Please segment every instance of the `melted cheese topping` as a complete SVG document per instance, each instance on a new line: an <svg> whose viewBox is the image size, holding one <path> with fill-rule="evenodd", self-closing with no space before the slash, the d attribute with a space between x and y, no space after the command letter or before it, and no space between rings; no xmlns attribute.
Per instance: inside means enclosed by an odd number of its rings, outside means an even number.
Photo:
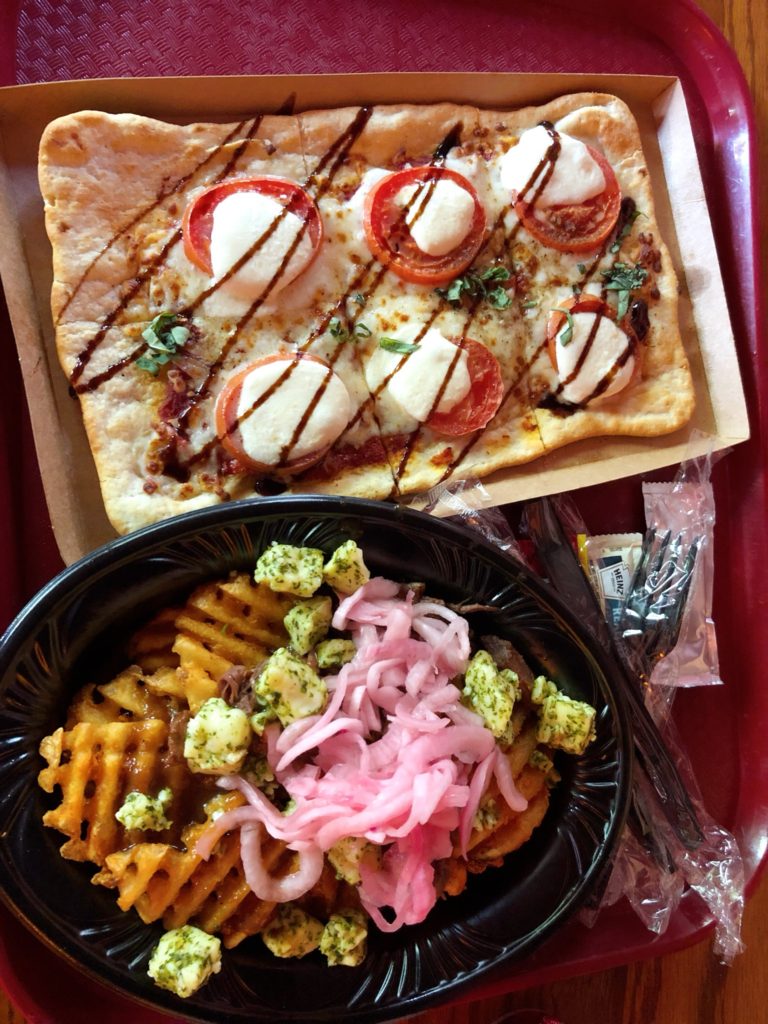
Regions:
<svg viewBox="0 0 768 1024"><path fill-rule="evenodd" d="M255 191L239 191L231 194L218 203L213 212L210 252L214 279L218 280L241 258L281 215L283 207L277 200ZM252 302L264 294L303 225L302 219L290 212L283 215L270 235L259 247L257 251L219 290L233 297ZM271 297L283 289L303 271L312 259L313 251L309 230L305 230L291 258L269 291Z"/></svg>
<svg viewBox="0 0 768 1024"><path fill-rule="evenodd" d="M534 205L542 207L580 203L597 195L605 189L606 185L604 174L584 143L564 133L559 133L560 150L556 160L553 173ZM523 133L517 144L505 153L500 160L500 174L502 185L512 193L520 193L531 180L540 164L544 161L540 172L527 195L529 199L533 197L537 184L547 172L550 162L543 159L553 140L546 128L540 125Z"/></svg>
<svg viewBox="0 0 768 1024"><path fill-rule="evenodd" d="M487 183L487 162L479 157L476 153L466 154L457 149L452 149L448 154L444 162L444 168L452 170L466 178L480 195Z"/></svg>
<svg viewBox="0 0 768 1024"><path fill-rule="evenodd" d="M629 345L629 337L608 317L602 316L586 358L573 380L559 392L559 397L568 402L579 404L589 399L602 379L610 373ZM558 373L561 381L567 380L576 370L582 352L594 326L596 314L589 312L572 314L573 328L572 338L567 345L562 345L562 334L567 328L567 322L557 334L556 354ZM617 370L610 384L598 397L605 398L622 390L630 383L636 361L631 354L626 362Z"/></svg>
<svg viewBox="0 0 768 1024"><path fill-rule="evenodd" d="M366 367L366 378L372 392L387 378L386 390L404 412L418 422L424 422L433 410L435 401L457 352L457 346L444 337L438 329L430 328L419 343L416 351L406 357L402 354L392 352L378 347ZM466 352L462 349L435 411L442 413L448 412L466 396L471 386Z"/></svg>
<svg viewBox="0 0 768 1024"><path fill-rule="evenodd" d="M450 179L440 178L430 190L430 185L408 186L399 192L395 202L402 206L410 205L406 218L413 240L421 251L433 256L442 256L456 249L468 234L471 228L475 212L475 201L468 191Z"/></svg>
<svg viewBox="0 0 768 1024"><path fill-rule="evenodd" d="M241 444L250 458L267 466L279 465L284 447L290 444L315 394L322 389L321 396L287 456L289 462L326 449L342 433L352 414L352 403L344 383L326 364L309 359L300 359L290 374L260 406L256 412L241 423L239 429ZM291 365L288 360L276 360L254 368L243 383L237 409L238 418L242 417ZM330 379L325 383L330 371Z"/></svg>
<svg viewBox="0 0 768 1024"><path fill-rule="evenodd" d="M371 168L363 174L358 187L348 202L348 207L358 212L360 217L362 216L363 207L368 194L375 185L384 178L389 176L392 172L381 168Z"/></svg>

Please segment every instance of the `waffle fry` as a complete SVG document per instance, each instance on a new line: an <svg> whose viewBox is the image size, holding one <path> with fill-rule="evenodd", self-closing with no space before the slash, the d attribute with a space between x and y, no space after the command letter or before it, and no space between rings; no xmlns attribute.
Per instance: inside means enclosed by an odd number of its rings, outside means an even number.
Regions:
<svg viewBox="0 0 768 1024"><path fill-rule="evenodd" d="M506 754L517 789L529 803L525 811L513 812L501 797L494 781L489 785L481 805L485 813L479 814L467 845L468 859L464 859L457 846L452 857L442 865L438 884L443 895L459 895L466 886L469 874L477 874L492 866L499 866L505 857L523 845L543 819L549 804L549 790L546 773L530 765L528 761L533 751L537 749L536 726L525 709L516 712L516 737Z"/></svg>
<svg viewBox="0 0 768 1024"><path fill-rule="evenodd" d="M504 842L497 838L504 834L506 829L520 817L520 813L513 812L500 796L497 785L493 782L489 787L484 801L492 806L493 814L488 816L488 825L478 824L473 831L468 846L473 861L494 860L514 851L522 842L516 842L503 849L501 853L487 851L499 849ZM542 813L531 829L539 823L548 805L548 796L545 773L528 765L530 756L537 746L535 721L529 720L520 732L506 754L518 791L529 801L543 789L545 793ZM509 841L513 841L514 832L510 830Z"/></svg>
<svg viewBox="0 0 768 1024"><path fill-rule="evenodd" d="M70 838L61 848L62 856L75 860L87 860L101 866L108 854L142 840L142 833L124 828L114 817L128 792L156 791L167 785L174 791L174 804L180 803L189 784L189 773L183 764L173 764L168 757L168 724L159 718L136 722L79 722L70 730L60 729L41 743L41 753L49 765L39 774L39 783L46 792L53 792L55 786L61 787L62 797L60 805L44 814L43 823L61 831Z"/></svg>
<svg viewBox="0 0 768 1024"><path fill-rule="evenodd" d="M172 649L177 633L175 621L180 609L175 607L162 610L132 637L128 645L128 657L146 672L151 672L164 667L176 668L178 660Z"/></svg>
<svg viewBox="0 0 768 1024"><path fill-rule="evenodd" d="M540 780L532 780L532 786L538 786L533 793L528 786L528 808L508 820L481 843L473 849L468 866L469 870L475 872L502 861L505 856L522 846L531 836L534 830L542 821L548 807L549 795L542 773L532 769L530 774L541 776ZM521 792L526 795L526 787L520 785Z"/></svg>
<svg viewBox="0 0 768 1024"><path fill-rule="evenodd" d="M131 666L109 683L99 686L87 686L79 691L70 707L66 727L71 728L79 722L105 723L114 722L131 722L157 719L167 722L180 706L179 701L169 701L166 694L162 693L162 682L155 682L151 676L145 676L139 666ZM162 678L169 671L160 669L156 674ZM183 692L177 695L183 698Z"/></svg>
<svg viewBox="0 0 768 1024"><path fill-rule="evenodd" d="M119 890L118 906L126 911L134 907L146 924L162 919L164 926L171 929L190 923L211 933L222 933L226 948L232 948L247 937L260 933L272 917L276 904L258 900L251 891L245 879L240 856L239 837L234 833L226 834L216 846L210 859L206 862L194 852L196 844L211 824L210 817L205 823L189 827L183 837L183 851L165 843L140 843L106 857L104 869L92 878L92 883ZM301 902L313 915L328 918L336 907L339 884L333 871L327 865L320 880ZM269 840L262 849L265 867L279 876L290 869L294 855L278 842ZM228 794L211 802L217 811L224 811L243 802L239 794Z"/></svg>
<svg viewBox="0 0 768 1024"><path fill-rule="evenodd" d="M275 910L275 904L260 901L250 889L233 914L221 923L220 931L225 948L233 948L245 939L251 936L260 934L269 923Z"/></svg>
<svg viewBox="0 0 768 1024"><path fill-rule="evenodd" d="M290 599L273 592L265 585L255 584L248 574L234 574L228 581L203 585L195 590L183 607L162 610L145 626L134 635L128 646L129 657L147 674L162 668L177 668L180 663L180 654L184 652L187 662L209 669L209 676L236 663L252 667L272 650L286 641L286 635L282 620L293 603Z"/></svg>
<svg viewBox="0 0 768 1024"><path fill-rule="evenodd" d="M172 649L179 662L178 680L192 711L196 711L204 701L218 694L219 680L236 664L251 670L288 639L282 620L294 602L289 599L274 593L265 585L254 583L246 574L240 574L221 584L206 585L197 589L175 619L176 637Z"/></svg>
<svg viewBox="0 0 768 1024"><path fill-rule="evenodd" d="M209 860L205 861L194 852L195 844L209 823L189 828L184 837L184 850L165 843L141 843L108 856L103 870L93 877L92 883L119 890L118 905L125 911L134 907L146 924L161 919L168 930L190 923L211 933L221 932L230 947L262 929L272 916L275 904L258 900L250 890L244 876L240 854L239 835L231 832L221 839ZM265 852L265 861L270 869L277 869L284 857L284 845L273 841Z"/></svg>
<svg viewBox="0 0 768 1024"><path fill-rule="evenodd" d="M208 663L214 672L235 664L252 668L272 651L286 642L287 636L282 620L294 602L289 598L275 593L263 584L255 584L247 574L238 574L225 583L204 586L195 591L174 621L178 636L173 649L179 654L179 643L182 638L201 652L205 652L212 658ZM201 663L206 664L205 654L200 653Z"/></svg>
<svg viewBox="0 0 768 1024"><path fill-rule="evenodd" d="M246 880L237 828L220 836L206 861L196 851L218 816L245 803L239 791L221 793L214 775L194 774L180 752L188 720L209 698L218 697L227 678L248 679L272 652L289 642L283 620L296 598L274 592L243 574L233 574L228 580L199 586L183 606L162 611L128 641L128 652L133 663L109 682L85 685L74 695L65 725L43 740L40 751L48 766L39 773L40 786L48 793L61 792L60 803L44 815L43 823L65 834L61 856L98 865L92 883L116 890L119 908L136 911L145 924L160 920L168 930L190 925L219 936L228 949L263 931L273 919L277 904L257 898ZM444 895L459 894L470 876L496 864L527 840L545 815L550 797L548 772L530 762L538 746L536 713L526 694L516 704L503 749L518 791L529 801L524 812L512 812L493 780L486 790L469 842L466 860L456 848L452 857L436 865L437 888ZM315 921L327 922L335 914L361 908L358 888L339 878L328 860L317 883L296 902ZM129 793L136 792L149 799L166 787L172 791L166 814L172 825L160 832L125 827L115 816ZM264 832L261 844L262 867L276 880L297 871L297 854Z"/></svg>

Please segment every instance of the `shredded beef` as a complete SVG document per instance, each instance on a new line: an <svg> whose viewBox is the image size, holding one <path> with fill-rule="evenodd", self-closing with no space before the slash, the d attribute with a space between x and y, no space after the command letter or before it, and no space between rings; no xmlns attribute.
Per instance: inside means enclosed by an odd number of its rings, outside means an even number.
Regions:
<svg viewBox="0 0 768 1024"><path fill-rule="evenodd" d="M454 605L449 605L450 608L462 615L477 613L494 613L498 612L498 606L479 603L462 603Z"/></svg>
<svg viewBox="0 0 768 1024"><path fill-rule="evenodd" d="M253 684L260 674L265 663L266 659L253 668L249 669L241 665L234 665L224 673L219 682L219 694L229 705L244 711L250 715L261 708L253 692Z"/></svg>
<svg viewBox="0 0 768 1024"><path fill-rule="evenodd" d="M233 706L237 704L244 686L250 675L249 671L245 666L239 665L234 665L224 673L219 681L219 696L229 704Z"/></svg>
<svg viewBox="0 0 768 1024"><path fill-rule="evenodd" d="M185 736L188 722L192 716L190 711L180 711L171 718L168 741L169 757L170 763L175 764L184 762L183 752Z"/></svg>
<svg viewBox="0 0 768 1024"><path fill-rule="evenodd" d="M425 591L425 584L421 582L414 582L400 585L398 592L398 597L405 600L409 592L413 593L413 599L414 603L418 603L423 599ZM444 603L437 599L429 597L429 600L435 603Z"/></svg>
<svg viewBox="0 0 768 1024"><path fill-rule="evenodd" d="M526 689L530 689L534 680L533 673L521 655L510 642L502 638L494 636L485 636L480 639L483 646L492 657L499 668L508 668L516 673L520 682Z"/></svg>
<svg viewBox="0 0 768 1024"><path fill-rule="evenodd" d="M239 709L245 711L248 716L263 709L255 697L252 686L248 685L243 690L235 705ZM255 679L255 676L250 677Z"/></svg>

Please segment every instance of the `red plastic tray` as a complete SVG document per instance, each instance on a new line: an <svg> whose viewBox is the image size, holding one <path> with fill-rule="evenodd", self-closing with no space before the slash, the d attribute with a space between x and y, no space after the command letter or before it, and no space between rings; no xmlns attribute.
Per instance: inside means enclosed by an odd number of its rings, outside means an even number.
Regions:
<svg viewBox="0 0 768 1024"><path fill-rule="evenodd" d="M764 755L768 694L760 681L768 658L768 634L764 631L767 488L763 454L768 394L758 276L757 190L754 114L741 68L719 31L691 0L571 0L443 1L386 0L373 6L365 0L283 0L278 9L270 0L165 0L113 0L107 5L94 0L17 0L0 6L0 84L105 76L417 71L533 71L676 75L681 79L690 109L747 394L753 437L715 467L717 509L715 614L725 686L679 694L676 714L711 814L734 832L744 854L747 877L752 884L764 864L768 826L768 760ZM32 593L62 567L47 515L8 317L0 307L0 488L0 558L4 569L0 597L0 626L4 626ZM701 938L712 924L699 898L689 892L662 938L647 933L624 903L605 912L591 931L574 922L532 957L488 980L472 997L525 987L672 951ZM168 1018L115 996L48 951L4 910L0 910L0 982L31 1023L78 1024L104 1018L112 1024L167 1024ZM643 525L639 480L631 480L578 492L578 503L593 531L636 529Z"/></svg>

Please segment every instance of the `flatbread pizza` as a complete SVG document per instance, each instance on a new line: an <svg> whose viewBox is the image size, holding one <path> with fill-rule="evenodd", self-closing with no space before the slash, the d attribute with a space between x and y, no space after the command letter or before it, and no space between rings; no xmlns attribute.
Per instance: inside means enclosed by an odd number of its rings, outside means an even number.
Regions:
<svg viewBox="0 0 768 1024"><path fill-rule="evenodd" d="M80 403L109 518L120 533L199 506L285 489L385 498L417 493L451 477L481 476L532 460L573 441L603 435L654 436L674 431L690 419L695 396L677 322L677 279L656 223L648 174L635 121L623 101L605 94L577 94L516 111L491 111L451 104L354 107L247 118L239 123L175 125L131 114L76 113L52 122L41 140L39 171L54 268L52 307L60 363Z"/></svg>

